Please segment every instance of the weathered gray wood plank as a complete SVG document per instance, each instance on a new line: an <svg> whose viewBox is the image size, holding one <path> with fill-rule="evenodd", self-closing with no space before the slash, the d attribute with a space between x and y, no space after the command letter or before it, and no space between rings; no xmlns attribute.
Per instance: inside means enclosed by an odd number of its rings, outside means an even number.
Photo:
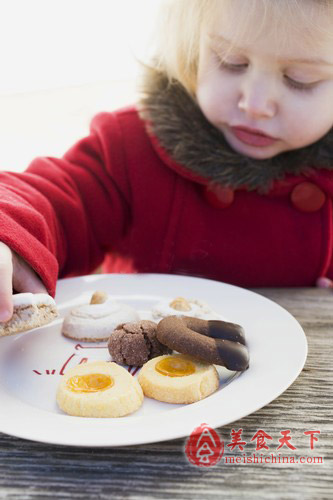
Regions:
<svg viewBox="0 0 333 500"><path fill-rule="evenodd" d="M305 368L293 385L282 395L266 407L239 421L218 430L225 443L230 443L230 430L243 428L243 437L248 443L244 450L248 453L255 452L255 444L249 441L258 429L263 428L272 438L271 451L276 451L281 430L291 429L292 442L297 448L296 452L283 448L280 453L287 456L322 456L325 460L323 465L307 464L288 465L270 464L219 464L215 467L203 469L190 466L183 453L184 440L115 449L90 449L55 446L30 442L0 434L0 499L22 500L55 498L68 499L91 498L104 500L111 498L155 498L212 499L217 498L240 499L244 498L263 499L333 499L332 443L333 335L333 293L327 290L311 289L262 289L256 291L277 302L291 312L301 323L306 333L309 345L309 354ZM309 438L302 432L319 428L321 433L313 451L309 450Z"/></svg>

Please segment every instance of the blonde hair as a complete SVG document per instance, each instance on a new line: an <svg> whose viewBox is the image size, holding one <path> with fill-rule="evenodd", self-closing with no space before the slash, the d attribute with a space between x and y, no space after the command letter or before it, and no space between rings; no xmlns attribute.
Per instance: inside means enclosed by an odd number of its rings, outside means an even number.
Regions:
<svg viewBox="0 0 333 500"><path fill-rule="evenodd" d="M191 95L194 95L196 86L196 76L199 57L200 37L203 27L211 22L213 14L215 10L217 0L164 0L159 15L156 32L157 44L157 48L154 58L153 64L156 69L166 73L170 82L177 79Z"/></svg>
<svg viewBox="0 0 333 500"><path fill-rule="evenodd" d="M195 96L199 58L200 42L204 27L210 26L216 16L216 8L223 2L230 5L234 0L165 0L160 11L157 29L157 50L154 55L153 62L154 69L166 74L170 82L177 80L182 84L191 96ZM238 37L245 30L249 21L253 19L252 15L257 12L259 3L263 14L256 27L258 37L266 22L267 18L275 20L275 31L281 38L281 31L288 22L292 23L296 30L298 23L303 36L313 39L315 30L323 31L316 23L314 13L328 8L333 11L333 0L244 0L246 7L245 15L239 22ZM313 16L304 9L304 4L313 5ZM333 37L332 29L329 34ZM280 9L283 3L284 10Z"/></svg>

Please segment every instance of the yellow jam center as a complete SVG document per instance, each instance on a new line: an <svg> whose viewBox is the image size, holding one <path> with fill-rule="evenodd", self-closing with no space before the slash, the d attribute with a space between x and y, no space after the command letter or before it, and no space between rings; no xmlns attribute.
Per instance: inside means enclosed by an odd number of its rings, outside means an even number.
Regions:
<svg viewBox="0 0 333 500"><path fill-rule="evenodd" d="M170 356L162 359L155 366L156 371L157 371L163 375L173 377L179 377L186 376L190 375L194 373L196 369L194 363L186 359L179 357L174 357Z"/></svg>
<svg viewBox="0 0 333 500"><path fill-rule="evenodd" d="M114 385L113 379L109 375L94 373L85 375L71 377L67 382L67 385L71 391L75 392L84 393L96 392L101 391L108 389Z"/></svg>

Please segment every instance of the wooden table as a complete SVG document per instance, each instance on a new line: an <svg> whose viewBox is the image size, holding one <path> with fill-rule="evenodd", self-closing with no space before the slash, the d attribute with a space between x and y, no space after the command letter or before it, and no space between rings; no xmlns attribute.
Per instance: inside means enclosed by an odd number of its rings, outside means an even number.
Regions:
<svg viewBox="0 0 333 500"><path fill-rule="evenodd" d="M322 458L324 463L286 464L227 464L222 461L214 467L204 468L191 466L184 455L184 439L154 444L114 449L97 449L54 446L31 442L0 434L0 499L65 499L92 498L97 499L134 498L164 498L205 499L216 498L239 499L245 498L262 499L333 499L332 441L333 335L333 291L312 288L308 289L260 289L255 291L277 302L293 314L304 328L309 343L309 355L304 369L299 377L287 391L266 407L239 421L217 430L226 445L225 456L251 454L267 457L273 452L276 456ZM233 452L227 447L232 429L236 430L243 429L242 437L247 443L242 453L237 446ZM256 451L256 440L250 441L258 429L262 429L273 438L267 441L270 450ZM294 451L285 446L277 451L282 430L290 430L291 442L298 449ZM321 430L313 450L309 449L310 438L303 433L310 430Z"/></svg>

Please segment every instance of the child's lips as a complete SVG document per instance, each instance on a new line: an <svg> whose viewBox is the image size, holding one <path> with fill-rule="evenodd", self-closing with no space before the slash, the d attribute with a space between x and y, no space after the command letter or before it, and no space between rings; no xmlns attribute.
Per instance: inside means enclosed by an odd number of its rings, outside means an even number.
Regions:
<svg viewBox="0 0 333 500"><path fill-rule="evenodd" d="M237 139L246 144L253 146L259 147L263 147L271 145L277 141L277 138L272 137L258 130L240 126L239 127L231 127L231 132L235 135Z"/></svg>

